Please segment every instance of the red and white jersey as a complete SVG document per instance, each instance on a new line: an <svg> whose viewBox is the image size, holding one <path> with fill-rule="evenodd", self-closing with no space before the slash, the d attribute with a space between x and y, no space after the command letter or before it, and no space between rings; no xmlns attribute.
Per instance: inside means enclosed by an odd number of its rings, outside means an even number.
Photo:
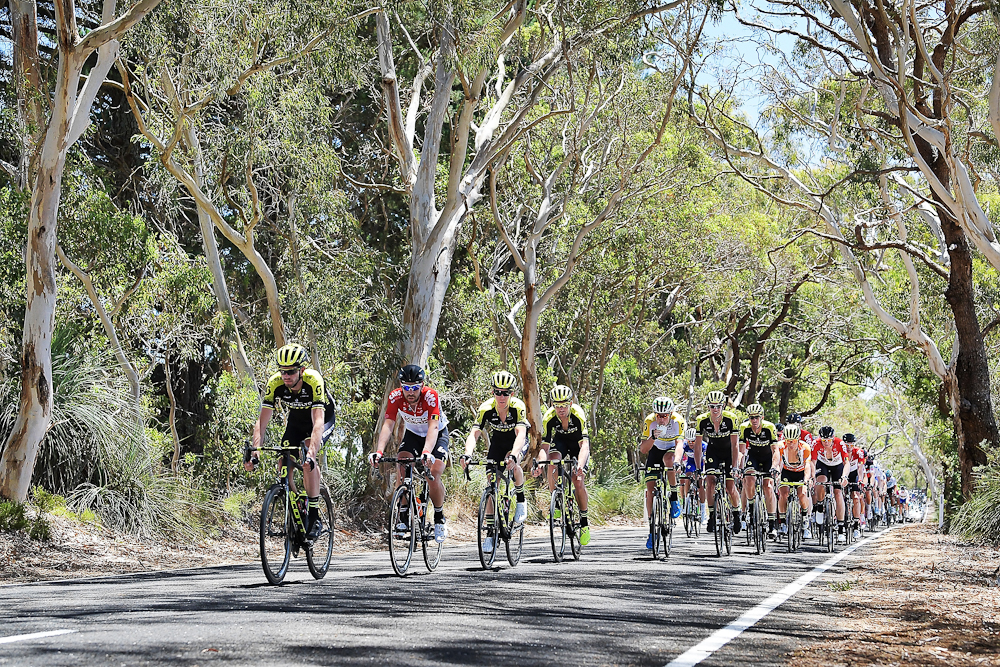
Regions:
<svg viewBox="0 0 1000 667"><path fill-rule="evenodd" d="M859 465L863 465L867 458L867 455L864 449L860 447L850 447L850 454L848 470L853 472L859 469Z"/></svg>
<svg viewBox="0 0 1000 667"><path fill-rule="evenodd" d="M812 447L813 455L813 460L823 463L829 466L837 466L845 462L850 458L850 454L847 448L839 437L834 437L829 447L823 439L816 439Z"/></svg>
<svg viewBox="0 0 1000 667"><path fill-rule="evenodd" d="M394 389L389 395L385 418L394 422L400 415L404 421L406 429L420 436L427 436L430 419L437 419L439 423L439 429L444 429L447 425L447 419L441 408L439 395L437 391L424 386L421 390L419 399L414 406L406 402L401 388Z"/></svg>

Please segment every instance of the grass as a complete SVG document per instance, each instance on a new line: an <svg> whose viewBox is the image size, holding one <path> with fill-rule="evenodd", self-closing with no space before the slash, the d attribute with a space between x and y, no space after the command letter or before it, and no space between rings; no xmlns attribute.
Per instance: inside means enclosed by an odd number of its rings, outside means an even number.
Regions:
<svg viewBox="0 0 1000 667"><path fill-rule="evenodd" d="M950 523L950 531L973 543L995 546L1000 546L1000 453L990 452L990 460L987 465L976 468L976 489L972 497L957 510Z"/></svg>
<svg viewBox="0 0 1000 667"><path fill-rule="evenodd" d="M0 532L17 533L25 533L31 540L48 541L51 537L51 525L45 517L43 512L36 508L33 512L26 503L5 500L0 502Z"/></svg>

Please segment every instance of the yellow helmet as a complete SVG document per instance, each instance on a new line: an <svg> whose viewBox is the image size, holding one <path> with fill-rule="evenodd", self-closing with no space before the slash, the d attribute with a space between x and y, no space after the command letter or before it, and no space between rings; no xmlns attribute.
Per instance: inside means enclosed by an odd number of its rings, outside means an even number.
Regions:
<svg viewBox="0 0 1000 667"><path fill-rule="evenodd" d="M494 389L513 389L516 385L516 379L514 375L506 371L497 371L492 376L492 385Z"/></svg>
<svg viewBox="0 0 1000 667"><path fill-rule="evenodd" d="M299 368L305 366L309 361L309 354L303 346L296 344L289 344L280 348L276 354L277 365L281 368Z"/></svg>
<svg viewBox="0 0 1000 667"><path fill-rule="evenodd" d="M555 385L550 392L550 398L552 402L556 404L565 403L569 403L572 399L572 391L568 386L562 385Z"/></svg>
<svg viewBox="0 0 1000 667"><path fill-rule="evenodd" d="M764 413L763 407L759 404L754 404L748 405L747 409L747 413L748 417L753 417L758 416L762 417Z"/></svg>

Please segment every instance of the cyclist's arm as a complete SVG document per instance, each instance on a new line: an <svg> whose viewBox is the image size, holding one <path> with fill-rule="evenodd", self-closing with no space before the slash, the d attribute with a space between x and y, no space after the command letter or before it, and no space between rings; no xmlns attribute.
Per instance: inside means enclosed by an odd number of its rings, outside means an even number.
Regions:
<svg viewBox="0 0 1000 667"><path fill-rule="evenodd" d="M312 425L312 435L308 450L308 456L315 461L320 447L322 446L322 441L325 418L325 412L324 407L315 406L311 409Z"/></svg>
<svg viewBox="0 0 1000 667"><path fill-rule="evenodd" d="M262 441L262 437L265 432L273 413L273 409L266 406L262 406L260 412L259 418L254 427L251 444L254 451L259 450Z"/></svg>
<svg viewBox="0 0 1000 667"><path fill-rule="evenodd" d="M474 425L470 431L465 444L465 456L471 457L474 451L478 439L482 433L481 429L478 425Z"/></svg>
<svg viewBox="0 0 1000 667"><path fill-rule="evenodd" d="M738 434L734 431L730 436L731 445L732 453L732 462L734 466L738 465L740 461L739 455L740 453L738 438Z"/></svg>
<svg viewBox="0 0 1000 667"><path fill-rule="evenodd" d="M383 423L376 446L376 452L380 455L382 455L387 445L395 423L395 419L386 418Z"/></svg>
<svg viewBox="0 0 1000 667"><path fill-rule="evenodd" d="M702 470L702 449L703 437L700 432L696 436L693 451L696 468L698 471Z"/></svg>
<svg viewBox="0 0 1000 667"><path fill-rule="evenodd" d="M429 420L428 427L428 431L425 439L425 443L422 452L424 454L430 454L433 450L437 441L439 430L439 421L435 414Z"/></svg>
<svg viewBox="0 0 1000 667"><path fill-rule="evenodd" d="M512 450L513 454L520 463L527 450L527 427L523 424L519 424L515 426L515 438Z"/></svg>
<svg viewBox="0 0 1000 667"><path fill-rule="evenodd" d="M583 437L580 442L580 449L578 463L578 468L582 471L587 464L590 456L590 446L588 437Z"/></svg>

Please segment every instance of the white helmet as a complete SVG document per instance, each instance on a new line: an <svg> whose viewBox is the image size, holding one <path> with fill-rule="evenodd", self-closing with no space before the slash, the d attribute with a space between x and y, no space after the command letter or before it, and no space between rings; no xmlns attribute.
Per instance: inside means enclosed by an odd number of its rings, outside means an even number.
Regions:
<svg viewBox="0 0 1000 667"><path fill-rule="evenodd" d="M675 406L674 402L670 397L660 396L653 401L653 411L659 414L673 413Z"/></svg>
<svg viewBox="0 0 1000 667"><path fill-rule="evenodd" d="M796 440L800 438L801 434L801 428L799 424L792 423L785 426L784 433L784 440Z"/></svg>
<svg viewBox="0 0 1000 667"><path fill-rule="evenodd" d="M710 392L709 393L705 401L711 406L714 405L719 405L724 406L726 402L726 398L724 393L719 390L715 390Z"/></svg>

